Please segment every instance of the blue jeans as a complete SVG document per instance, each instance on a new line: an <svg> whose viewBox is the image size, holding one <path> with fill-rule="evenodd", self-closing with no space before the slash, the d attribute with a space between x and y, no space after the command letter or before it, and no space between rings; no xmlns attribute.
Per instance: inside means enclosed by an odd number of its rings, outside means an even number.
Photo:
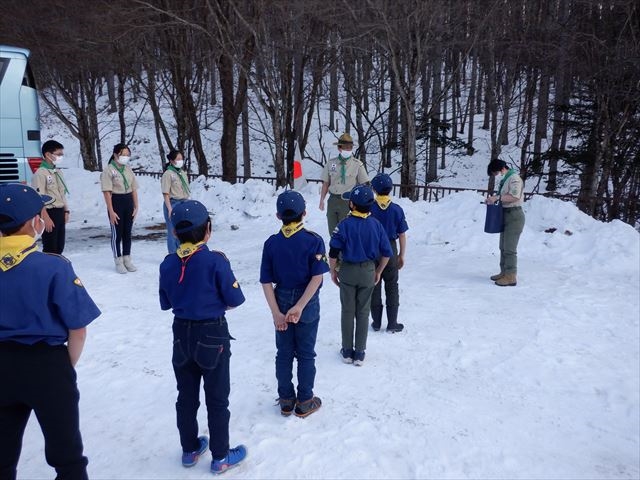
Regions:
<svg viewBox="0 0 640 480"><path fill-rule="evenodd" d="M177 422L183 452L191 452L199 449L197 414L200 404L199 400L200 380L203 379L210 437L210 449L214 459L221 458L227 455L229 448L229 407L230 381L229 364L231 354L230 349L230 336L226 320L224 316L219 319L192 321L175 318L173 324L173 333L174 337L172 363L177 383L178 396L176 404Z"/></svg>
<svg viewBox="0 0 640 480"><path fill-rule="evenodd" d="M293 375L293 364L294 356L297 360L297 373L298 387L297 399L300 403L313 397L313 388L316 371L315 364L315 346L319 321L320 308L319 293L317 292L310 300L303 311L300 319L297 324L288 323L286 331L276 331L276 343L277 351L275 364L279 398L286 399L297 398L292 381ZM275 293L280 312L285 313L296 303L303 293L305 289L286 289L276 288Z"/></svg>
<svg viewBox="0 0 640 480"><path fill-rule="evenodd" d="M170 221L167 208L166 203L163 202L163 210L164 218L166 223L167 231L167 249L169 254L175 253L180 244L179 240L174 234L173 230L173 226ZM182 201L180 200L170 199L170 203L172 207L172 209Z"/></svg>

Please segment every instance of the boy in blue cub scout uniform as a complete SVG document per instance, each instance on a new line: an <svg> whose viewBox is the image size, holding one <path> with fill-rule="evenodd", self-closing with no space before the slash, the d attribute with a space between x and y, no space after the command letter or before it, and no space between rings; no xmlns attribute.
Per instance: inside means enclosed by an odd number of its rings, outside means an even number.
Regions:
<svg viewBox="0 0 640 480"><path fill-rule="evenodd" d="M86 336L86 326L100 315L100 311L85 290L68 260L61 256L37 251L36 241L43 233L45 225L40 215L45 204L52 197L40 196L33 188L19 184L0 184L0 479L15 479L23 434L32 410L36 415L45 439L45 455L48 464L54 468L61 479L87 479L87 459L83 454L83 446L79 427L78 392L74 368L82 352Z"/></svg>
<svg viewBox="0 0 640 480"><path fill-rule="evenodd" d="M392 202L390 195L393 185L391 177L385 173L380 173L373 178L371 185L376 194L374 203L371 209L371 214L382 224L391 244L393 254L382 273L381 280L375 287L372 296L371 305L372 327L374 331L380 330L383 310L381 290L384 281L387 319L387 331L395 333L403 330L404 325L397 322L399 304L398 271L404 266L404 255L406 251L406 232L408 228L403 209L398 205ZM399 251L397 246L396 240L399 244Z"/></svg>
<svg viewBox="0 0 640 480"><path fill-rule="evenodd" d="M323 276L329 269L326 259L324 242L319 235L304 228L302 218L306 214L304 197L296 191L285 191L277 198L277 216L283 223L280 233L270 236L264 244L261 264L260 279L266 299L271 311L276 331L276 373L281 414L288 417L292 412L297 416L306 417L321 407L321 400L313 395L315 372L315 346L320 314L319 293ZM298 391L296 396L292 380L292 372L294 356L297 360Z"/></svg>
<svg viewBox="0 0 640 480"><path fill-rule="evenodd" d="M365 185L356 185L348 195L351 210L348 216L338 224L331 237L329 256L331 276L334 283L340 287L342 340L341 354L344 362L360 366L364 362L371 298L374 287L380 280L382 272L393 254L387 235L379 221L371 216L370 210L374 202L374 195L372 189ZM339 254L343 255L339 273L335 270ZM355 319L355 351L354 348L354 317Z"/></svg>
<svg viewBox="0 0 640 480"><path fill-rule="evenodd" d="M202 203L190 199L179 204L172 210L171 221L180 244L176 253L167 255L160 267L159 297L162 310L172 309L174 315L173 328L173 350L172 363L177 383L178 397L176 404L177 422L183 454L182 463L184 467L193 467L208 447L208 437L198 435L197 411L200 404L199 399L200 381L203 380L211 442L209 446L212 454L211 472L215 474L221 473L243 461L247 453L245 445L229 448L229 413L230 376L229 367L230 355L230 335L225 315L226 310L239 306L244 302L245 298L233 273L228 260L223 253L209 250L206 245L211 235L211 222L208 212Z"/></svg>

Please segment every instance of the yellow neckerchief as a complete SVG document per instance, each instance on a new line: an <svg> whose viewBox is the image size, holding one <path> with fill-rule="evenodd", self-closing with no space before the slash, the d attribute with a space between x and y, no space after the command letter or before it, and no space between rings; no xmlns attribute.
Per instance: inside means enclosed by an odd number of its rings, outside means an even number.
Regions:
<svg viewBox="0 0 640 480"><path fill-rule="evenodd" d="M7 271L17 265L31 253L38 251L34 238L28 235L17 235L5 237L0 235L0 269L3 271Z"/></svg>
<svg viewBox="0 0 640 480"><path fill-rule="evenodd" d="M378 205L382 210L386 210L388 208L392 201L392 199L390 195L375 195L375 200Z"/></svg>
<svg viewBox="0 0 640 480"><path fill-rule="evenodd" d="M360 218L366 219L367 217L371 215L371 213L369 212L365 213L359 212L355 210L351 210L349 214L349 215L354 216Z"/></svg>
<svg viewBox="0 0 640 480"><path fill-rule="evenodd" d="M290 237L299 231L303 228L303 222L301 221L299 222L293 222L282 226L281 231L285 237L285 238L289 238Z"/></svg>
<svg viewBox="0 0 640 480"><path fill-rule="evenodd" d="M183 243L179 246L176 252L180 258L184 258L189 256L196 252L199 248L206 243L202 241L195 244L189 242Z"/></svg>

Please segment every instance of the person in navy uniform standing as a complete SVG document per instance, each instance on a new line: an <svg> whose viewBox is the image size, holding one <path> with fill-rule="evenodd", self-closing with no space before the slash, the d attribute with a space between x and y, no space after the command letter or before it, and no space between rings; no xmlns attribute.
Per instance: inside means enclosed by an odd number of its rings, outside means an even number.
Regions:
<svg viewBox="0 0 640 480"><path fill-rule="evenodd" d="M68 260L59 255L38 252L36 241L46 227L41 215L42 209L52 197L40 196L33 188L19 184L0 184L0 386L0 479L15 479L24 431L31 413L35 412L44 437L46 462L56 470L58 479L87 479L87 459L83 454L83 447L79 424L79 395L74 368L80 357L86 337L86 327L101 313L84 288Z"/></svg>
<svg viewBox="0 0 640 480"><path fill-rule="evenodd" d="M271 311L276 331L276 374L281 415L288 416L293 412L297 417L305 417L321 408L321 399L313 395L313 389L316 371L315 364L315 346L320 316L319 290L322 284L323 274L329 271L324 242L317 233L305 229L302 220L306 213L305 201L300 193L289 190L279 194L277 201L277 216L283 223L279 233L272 235L265 241L261 260L260 279L266 299ZM298 390L296 395L292 381L293 358L297 359Z"/></svg>
<svg viewBox="0 0 640 480"><path fill-rule="evenodd" d="M390 194L393 187L392 179L388 174L380 173L373 178L371 184L376 196L370 213L382 224L389 239L393 254L382 273L381 280L374 288L371 303L372 327L374 331L380 330L381 326L383 308L382 301L382 285L384 281L387 324L387 332L401 332L404 328L403 324L397 322L399 306L399 290L398 286L399 270L404 266L404 255L406 251L406 232L408 228L403 209L392 201Z"/></svg>
<svg viewBox="0 0 640 480"><path fill-rule="evenodd" d="M171 221L180 244L176 253L167 255L160 266L159 297L162 310L172 309L174 316L173 327L173 351L172 362L177 384L178 396L176 404L177 423L182 449L182 466L193 467L209 445L209 439L205 436L198 436L197 410L200 404L199 399L200 381L203 380L211 442L209 446L212 454L211 472L215 474L221 473L243 461L247 453L245 445L229 448L230 338L225 312L244 303L245 297L231 269L230 263L223 253L209 250L205 244L211 236L211 221L205 206L198 201L187 200L173 207Z"/></svg>
<svg viewBox="0 0 640 480"><path fill-rule="evenodd" d="M393 253L387 235L379 221L371 216L370 210L374 202L373 190L367 185L356 185L348 195L351 212L347 217L338 224L332 235L330 242L329 260L332 280L340 289L342 344L341 354L344 362L360 366L364 363L372 292ZM339 273L336 268L338 257L342 256ZM355 343L354 340L354 317L355 319Z"/></svg>

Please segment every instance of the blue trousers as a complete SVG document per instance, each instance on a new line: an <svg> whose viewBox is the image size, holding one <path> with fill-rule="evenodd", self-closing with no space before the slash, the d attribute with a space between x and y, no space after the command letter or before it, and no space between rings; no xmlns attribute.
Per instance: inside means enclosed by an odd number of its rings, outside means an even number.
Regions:
<svg viewBox="0 0 640 480"><path fill-rule="evenodd" d="M175 253L178 248L180 244L179 240L174 234L172 225L168 215L168 210L166 205L163 201L163 210L164 218L166 223L167 231L167 249L169 254ZM170 199L172 210L182 200Z"/></svg>
<svg viewBox="0 0 640 480"><path fill-rule="evenodd" d="M313 389L316 371L315 364L315 347L320 313L319 292L316 292L306 306L297 325L289 323L286 331L276 331L276 343L277 351L275 364L279 398L286 399L297 398L300 403L313 397ZM275 293L280 312L285 313L296 303L303 293L305 289L286 289L276 288ZM293 359L297 358L297 375L298 385L296 397L293 382Z"/></svg>
<svg viewBox="0 0 640 480"><path fill-rule="evenodd" d="M199 399L200 381L203 380L210 438L210 448L213 458L222 458L227 455L229 448L229 413L230 375L229 369L230 357L230 336L225 316L218 319L194 321L175 318L173 324L173 333L174 337L172 363L177 383L178 396L176 404L177 423L183 452L191 452L199 449L197 414L200 404Z"/></svg>

